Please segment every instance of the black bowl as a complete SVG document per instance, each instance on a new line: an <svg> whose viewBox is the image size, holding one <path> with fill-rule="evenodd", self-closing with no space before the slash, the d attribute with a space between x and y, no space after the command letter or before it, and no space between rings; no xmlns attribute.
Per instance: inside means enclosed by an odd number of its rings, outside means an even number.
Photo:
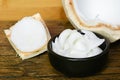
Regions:
<svg viewBox="0 0 120 80"><path fill-rule="evenodd" d="M109 40L104 37L99 34L95 33L98 37L103 39L104 38L105 40L105 41L102 45L98 46L103 50L103 52L95 56L86 58L75 58L65 57L58 54L53 51L52 46L52 42L54 42L56 37L60 36L58 35L56 36L51 39L48 43L48 54L51 65L57 70L64 74L68 76L76 77L83 76L88 76L95 73L100 71L102 68L103 70L103 68L107 62L108 58L109 48L110 44Z"/></svg>

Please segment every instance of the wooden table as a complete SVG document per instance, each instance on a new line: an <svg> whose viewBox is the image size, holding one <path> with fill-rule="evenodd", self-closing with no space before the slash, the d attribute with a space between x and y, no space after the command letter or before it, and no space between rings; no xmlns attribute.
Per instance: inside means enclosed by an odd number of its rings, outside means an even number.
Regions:
<svg viewBox="0 0 120 80"><path fill-rule="evenodd" d="M100 72L95 74L95 75L87 77L73 78L67 77L62 74L58 72L50 65L47 52L36 57L22 61L19 56L16 55L16 53L9 43L3 31L4 29L8 29L9 27L15 23L15 21L0 21L0 80L120 80L120 41L114 42L116 43L111 44L109 57L109 61L105 69ZM69 22L61 21L62 22L54 21L46 21L46 23L49 29L52 36L52 37L56 35L62 31L63 30L67 28L72 28L72 26Z"/></svg>

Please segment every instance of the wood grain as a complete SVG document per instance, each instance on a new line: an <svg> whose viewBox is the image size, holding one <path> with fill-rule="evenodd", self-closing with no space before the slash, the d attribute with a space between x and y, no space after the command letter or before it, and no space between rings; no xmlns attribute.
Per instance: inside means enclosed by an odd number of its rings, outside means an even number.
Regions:
<svg viewBox="0 0 120 80"><path fill-rule="evenodd" d="M16 22L12 21L1 21L0 24L0 80L120 80L120 41L118 41L112 44L111 45L110 49L109 58L108 64L107 64L105 69L104 69L100 72L95 74L95 75L87 77L74 78L72 77L67 77L57 71L53 68L49 62L48 55L46 51L45 53L40 55L33 58L22 61L16 54L16 53L9 43L4 33L3 34L3 30L8 28ZM67 28L73 28L71 24L69 22L65 21L46 21L46 23L50 32L52 36L52 37L58 34L62 31Z"/></svg>
<svg viewBox="0 0 120 80"><path fill-rule="evenodd" d="M14 20L18 20L25 16L29 16L34 14L36 13L40 13L43 18L43 19L48 20L67 20L63 9L61 0L0 0L0 20L3 21L3 20L5 21Z"/></svg>
<svg viewBox="0 0 120 80"><path fill-rule="evenodd" d="M7 5L11 8L11 7L15 8L14 7L18 8L19 6L19 8L24 7L24 8L29 7L31 7L31 5L36 8L39 7L61 7L61 0L17 0L19 1L15 0L8 0L6 1L10 4ZM16 6L16 4L17 4L17 5Z"/></svg>
<svg viewBox="0 0 120 80"><path fill-rule="evenodd" d="M0 0L0 8L2 5L2 0Z"/></svg>

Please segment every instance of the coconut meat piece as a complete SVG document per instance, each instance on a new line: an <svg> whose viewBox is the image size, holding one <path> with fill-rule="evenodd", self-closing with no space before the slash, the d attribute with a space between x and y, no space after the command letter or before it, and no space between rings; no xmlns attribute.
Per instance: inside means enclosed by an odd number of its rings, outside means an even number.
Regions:
<svg viewBox="0 0 120 80"><path fill-rule="evenodd" d="M90 57L100 54L102 51L103 50L98 47L99 46L106 40L98 38L93 32L84 30L81 30L82 33L84 33L84 35L80 33L76 30L73 30L67 29L65 30L59 35L60 36L55 38L55 42L52 42L52 45L53 51L60 55L67 57L76 58L83 58ZM62 38L64 39L61 39Z"/></svg>
<svg viewBox="0 0 120 80"><path fill-rule="evenodd" d="M77 14L79 18L81 18L89 24L91 25L91 23L93 24L97 24L98 22L101 23L105 23L113 25L120 25L120 13L119 6L120 0L108 0L110 1L106 0L72 0L73 2L74 8L76 12L76 14Z"/></svg>
<svg viewBox="0 0 120 80"><path fill-rule="evenodd" d="M25 17L23 18L14 25L9 28L10 29L5 29L4 31L10 43L17 53L22 59L22 60L30 58L38 55L46 51L47 51L47 45L48 41L51 37L51 36L47 27L45 23L41 17L39 13L35 14L32 16Z"/></svg>
<svg viewBox="0 0 120 80"><path fill-rule="evenodd" d="M11 29L11 40L18 49L23 52L32 52L37 50L45 45L47 41L47 36L46 31L43 25L40 21L38 21L31 17L24 17L24 18L14 25Z"/></svg>

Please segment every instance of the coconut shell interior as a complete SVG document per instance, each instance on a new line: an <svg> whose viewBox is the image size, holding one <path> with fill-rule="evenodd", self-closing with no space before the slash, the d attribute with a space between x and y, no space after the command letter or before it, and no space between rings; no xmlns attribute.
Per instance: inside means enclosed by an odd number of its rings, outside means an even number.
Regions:
<svg viewBox="0 0 120 80"><path fill-rule="evenodd" d="M104 36L110 40L110 42L114 42L120 39L120 26L118 25L114 25L114 26L110 24L106 23L102 23L100 22L93 24L92 23L90 24L87 23L82 17L77 15L74 2L73 0L62 0L63 6L64 9L67 17L73 26L74 27L77 29L83 29L92 31L100 34Z"/></svg>

